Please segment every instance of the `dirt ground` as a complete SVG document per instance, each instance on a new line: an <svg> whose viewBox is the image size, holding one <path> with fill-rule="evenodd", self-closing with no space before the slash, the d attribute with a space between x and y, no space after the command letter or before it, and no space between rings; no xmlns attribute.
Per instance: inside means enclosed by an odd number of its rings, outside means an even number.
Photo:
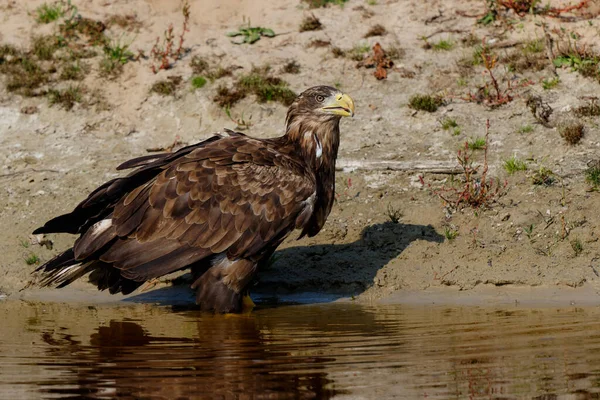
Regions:
<svg viewBox="0 0 600 400"><path fill-rule="evenodd" d="M189 31L185 36L185 53L168 69L152 73L151 47L172 22L177 41L183 19L181 2L161 0L72 1L81 17L107 22L111 16L131 16L138 23L122 26L106 23L105 36L127 44L136 57L127 61L117 76L103 76L98 68L103 52L82 61L90 67L81 82L57 82L58 89L73 84L82 89L83 99L70 110L49 103L48 96L26 97L8 90L9 75L0 76L0 293L14 298L35 288L22 289L31 281L31 271L69 245L73 237L53 235L53 249L31 243L30 232L51 217L71 210L87 193L106 180L119 175L115 166L131 157L147 154L148 149L195 143L225 128L236 129L236 125L213 100L220 85L232 87L238 77L266 64L297 93L316 84L336 85L356 101L356 117L341 122L342 138L336 187L337 201L323 231L313 239L288 239L276 254L274 263L260 274L258 290L276 295L300 292L333 293L367 300L385 298L398 293L446 286L465 291L479 287L508 285L586 288L586 294L600 290L599 195L586 180L587 168L599 159L599 116L581 116L577 107L593 104L600 87L597 79L579 73L575 64L554 68L550 60L571 42L590 54L597 50L600 5L593 3L560 17L498 9L496 20L487 25L476 22L487 13L486 1L457 1L354 0L312 9L299 0L211 0L191 1ZM485 120L490 119L488 147L489 176L498 177L504 195L491 197L487 207L451 206L436 195L444 188L462 187L463 174L456 174L457 152L466 141L485 136ZM36 22L36 10L42 1L3 1L0 5L0 43L28 50L35 36L56 33L63 19L46 24ZM286 106L276 102L261 103L252 94L231 107L232 119L252 121L245 133L259 137L283 135ZM396 49L396 59L385 80L376 80L373 69L357 68L351 49L369 48L377 42L386 50ZM503 92L510 81L512 100L496 107L470 99L486 99L485 82L491 82L477 51L483 40L498 60L493 72ZM190 81L196 75L190 63L195 56L234 72L194 90ZM227 35L249 20L252 26L270 27L278 35L236 46ZM440 95L444 102L434 113L415 109L407 105L415 94ZM525 103L533 95L554 109L547 122L539 123ZM571 145L558 133L561 125L575 120L584 124L583 138ZM173 95L164 96L150 91L152 85L175 75L182 78ZM312 14L322 22L322 30L298 32L302 20ZM528 167L509 175L503 164L513 155ZM371 26L383 25L386 34L364 38ZM298 74L283 69L293 59L300 65ZM554 44L549 58L543 23ZM472 157L481 166L484 150L474 150ZM457 126L444 129L444 121L453 121ZM541 171L549 177L539 185ZM558 8L566 2L552 1Z"/></svg>

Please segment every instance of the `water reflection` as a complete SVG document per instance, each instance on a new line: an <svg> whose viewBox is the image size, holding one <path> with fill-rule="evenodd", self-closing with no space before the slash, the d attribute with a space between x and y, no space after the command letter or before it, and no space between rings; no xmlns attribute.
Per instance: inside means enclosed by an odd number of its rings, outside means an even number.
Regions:
<svg viewBox="0 0 600 400"><path fill-rule="evenodd" d="M271 399L384 398L486 399L513 398L599 398L600 389L600 309L491 309L472 307L418 307L396 306L367 307L345 304L280 307L260 310L248 316L230 317L202 314L195 311L175 311L162 307L144 306L89 308L45 304L12 306L4 311L0 305L0 362L0 398L39 398L72 396L88 398L267 398Z"/></svg>
<svg viewBox="0 0 600 400"><path fill-rule="evenodd" d="M255 318L251 316L239 317L207 316L202 314L198 320L195 338L152 336L138 323L131 321L110 321L109 325L100 327L90 336L89 345L83 345L64 332L43 333L43 340L49 345L48 354L54 361L52 366L62 365L70 374L59 381L55 379L40 383L42 392L55 394L76 393L92 398L130 397L135 398L209 398L328 399L337 392L326 386L331 383L321 365L328 358L308 356L293 356L287 352L269 350ZM310 364L310 371L294 370L296 364ZM73 387L71 391L65 391L65 387Z"/></svg>

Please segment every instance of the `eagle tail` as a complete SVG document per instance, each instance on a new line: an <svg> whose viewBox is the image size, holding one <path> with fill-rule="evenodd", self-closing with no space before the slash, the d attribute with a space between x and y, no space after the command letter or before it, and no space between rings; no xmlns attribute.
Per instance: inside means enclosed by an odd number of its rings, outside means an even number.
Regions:
<svg viewBox="0 0 600 400"><path fill-rule="evenodd" d="M83 264L75 259L73 248L69 248L35 270L42 273L42 279L40 283L42 287L52 286L63 287L77 279L89 271L89 263Z"/></svg>
<svg viewBox="0 0 600 400"><path fill-rule="evenodd" d="M74 254L73 248L70 248L36 269L36 272L41 272L42 278L39 285L43 287L53 286L59 288L63 288L91 271L89 282L98 287L99 291L108 289L111 294L119 293L128 294L132 292L145 282L138 282L122 277L119 270L111 265L97 260L87 261L76 260Z"/></svg>

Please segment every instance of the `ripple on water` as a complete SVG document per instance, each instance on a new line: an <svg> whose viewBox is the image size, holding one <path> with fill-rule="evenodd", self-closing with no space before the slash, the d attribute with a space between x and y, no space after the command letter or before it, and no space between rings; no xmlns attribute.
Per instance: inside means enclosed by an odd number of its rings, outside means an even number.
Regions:
<svg viewBox="0 0 600 400"><path fill-rule="evenodd" d="M343 304L288 306L258 310L248 316L219 316L146 305L89 307L58 304L2 302L0 310L0 398L55 398L60 397L113 398L119 396L134 398L265 398L273 399L325 398L553 398L571 394L581 398L596 397L600 391L600 310L594 308L536 309L385 305L377 307Z"/></svg>

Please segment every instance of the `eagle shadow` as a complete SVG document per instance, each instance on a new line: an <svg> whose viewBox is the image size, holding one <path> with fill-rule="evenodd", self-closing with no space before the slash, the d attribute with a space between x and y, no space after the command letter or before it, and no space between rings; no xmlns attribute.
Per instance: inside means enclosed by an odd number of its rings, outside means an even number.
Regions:
<svg viewBox="0 0 600 400"><path fill-rule="evenodd" d="M444 241L444 236L437 233L432 226L397 223L388 222L371 225L363 229L359 239L355 242L340 244L325 244L289 247L275 252L275 260L272 266L261 272L254 292L263 295L270 293L276 297L287 297L291 294L301 292L311 292L326 293L325 297L335 298L360 294L373 284L375 276L380 269L397 257L415 240L425 240L431 242L440 243Z"/></svg>
<svg viewBox="0 0 600 400"><path fill-rule="evenodd" d="M355 242L340 244L327 244L294 246L278 250L268 264L261 266L258 279L251 291L253 299L261 305L277 304L322 303L360 294L373 284L377 272L392 260L400 255L413 241L420 240L437 243L442 243L445 239L430 225L396 223L388 222L371 225L363 229L359 239ZM194 302L193 294L189 286L189 273L174 281L174 286L154 290L129 297L124 301L137 302L152 302L165 305L186 305Z"/></svg>

